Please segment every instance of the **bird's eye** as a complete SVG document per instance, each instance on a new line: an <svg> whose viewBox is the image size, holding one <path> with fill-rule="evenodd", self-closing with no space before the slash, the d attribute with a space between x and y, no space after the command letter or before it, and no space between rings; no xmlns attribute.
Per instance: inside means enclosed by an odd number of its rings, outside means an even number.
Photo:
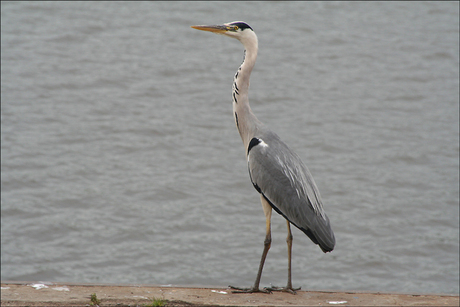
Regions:
<svg viewBox="0 0 460 307"><path fill-rule="evenodd" d="M234 26L234 30L238 30L240 28L238 26Z"/></svg>

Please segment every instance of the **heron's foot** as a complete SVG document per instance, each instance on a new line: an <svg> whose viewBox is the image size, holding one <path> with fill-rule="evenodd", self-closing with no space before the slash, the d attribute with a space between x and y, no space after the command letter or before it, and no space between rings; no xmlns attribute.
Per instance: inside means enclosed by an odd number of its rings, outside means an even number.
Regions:
<svg viewBox="0 0 460 307"><path fill-rule="evenodd" d="M274 291L287 292L292 294L296 294L296 291L300 290L301 288L302 287L296 288L291 287L293 286L281 287L272 286L270 287L263 288L271 292Z"/></svg>
<svg viewBox="0 0 460 307"><path fill-rule="evenodd" d="M235 287L230 285L229 288L236 290L237 291L232 291L232 293L265 293L269 294L272 292L266 288L262 289L254 287L249 288L245 288Z"/></svg>

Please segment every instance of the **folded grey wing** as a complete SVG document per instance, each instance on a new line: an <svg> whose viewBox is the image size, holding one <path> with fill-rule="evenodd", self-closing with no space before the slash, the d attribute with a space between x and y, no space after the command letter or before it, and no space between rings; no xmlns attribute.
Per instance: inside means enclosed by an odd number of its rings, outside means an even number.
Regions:
<svg viewBox="0 0 460 307"><path fill-rule="evenodd" d="M319 244L323 251L331 251L335 244L335 238L330 225L329 220L323 209L319 192L313 179L309 171L299 158L287 145L282 142L276 134L272 133L265 136L265 139L257 139L261 141L248 152L248 166L251 180L256 189L266 198L275 210L308 235L314 243Z"/></svg>

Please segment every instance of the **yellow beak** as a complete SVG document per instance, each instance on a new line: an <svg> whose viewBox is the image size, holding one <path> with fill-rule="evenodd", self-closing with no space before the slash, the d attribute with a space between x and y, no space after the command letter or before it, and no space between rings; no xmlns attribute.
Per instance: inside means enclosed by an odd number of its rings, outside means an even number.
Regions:
<svg viewBox="0 0 460 307"><path fill-rule="evenodd" d="M213 32L213 33L222 34L230 30L231 28L231 27L224 25L195 25L197 26L192 26L190 27L199 30Z"/></svg>

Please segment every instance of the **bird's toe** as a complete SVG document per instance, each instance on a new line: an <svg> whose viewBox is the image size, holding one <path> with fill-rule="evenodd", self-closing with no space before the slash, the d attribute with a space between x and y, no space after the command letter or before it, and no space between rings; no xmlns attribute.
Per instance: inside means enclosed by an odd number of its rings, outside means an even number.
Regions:
<svg viewBox="0 0 460 307"><path fill-rule="evenodd" d="M266 288L262 289L261 289L257 287L245 288L235 287L230 285L229 288L233 289L232 293L266 293L268 294L272 292Z"/></svg>
<svg viewBox="0 0 460 307"><path fill-rule="evenodd" d="M271 293L272 291L285 292L293 294L296 294L296 290L297 291L301 289L301 287L297 288L289 287L282 287L270 286L272 287L267 287L263 289L270 291Z"/></svg>

